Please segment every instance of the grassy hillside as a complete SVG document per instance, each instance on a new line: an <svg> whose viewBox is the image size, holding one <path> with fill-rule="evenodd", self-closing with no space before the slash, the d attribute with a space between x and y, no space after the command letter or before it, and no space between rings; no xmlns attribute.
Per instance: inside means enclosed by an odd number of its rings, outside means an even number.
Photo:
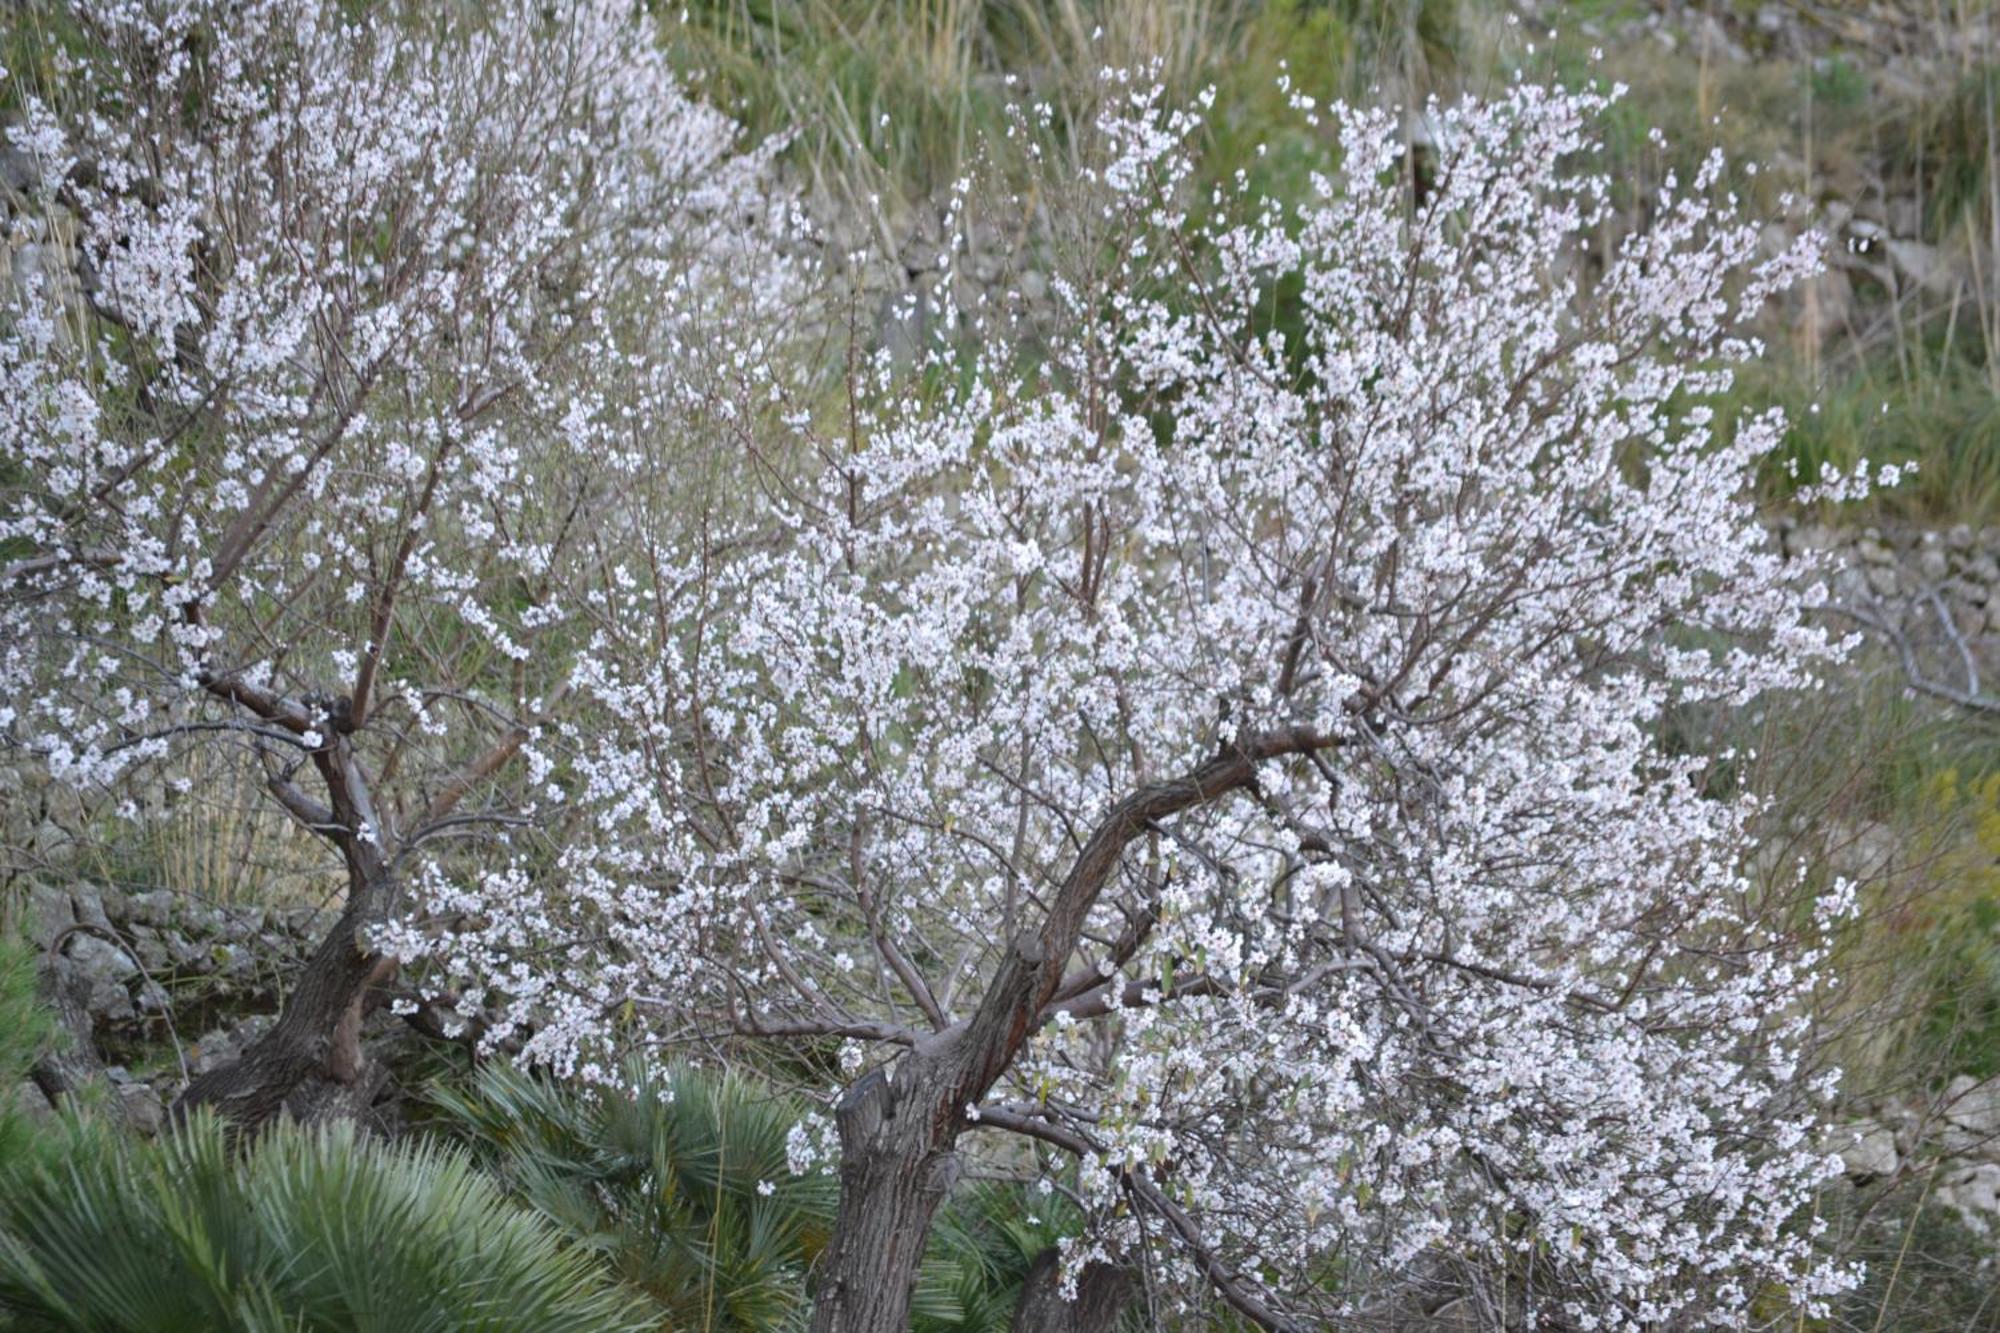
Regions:
<svg viewBox="0 0 2000 1333"><path fill-rule="evenodd" d="M1623 223L1639 220L1666 174L1688 175L1714 147L1730 155L1732 185L1787 227L1819 226L1830 239L1829 272L1770 322L1770 360L1740 391L1745 402L1781 402L1795 422L1788 450L1806 467L1861 458L1918 463L1916 479L1880 503L1886 513L1938 523L2000 521L2000 274L1996 274L1995 117L2000 75L1988 6L1961 0L1859 6L1739 0L1581 0L1539 4L1449 0L701 0L676 35L684 64L757 135L790 132L786 160L823 212L856 219L855 235L894 250L957 178L968 173L1043 189L1009 125L1010 107L1045 103L1056 143L1095 111L1104 67L1156 68L1181 95L1214 88L1206 170L1215 181L1245 170L1278 195L1304 190L1307 170L1326 164L1332 126L1306 127L1286 104L1293 94L1404 104L1488 89L1517 76L1626 84L1610 143ZM1780 459L1769 481L1781 493L1791 475Z"/></svg>

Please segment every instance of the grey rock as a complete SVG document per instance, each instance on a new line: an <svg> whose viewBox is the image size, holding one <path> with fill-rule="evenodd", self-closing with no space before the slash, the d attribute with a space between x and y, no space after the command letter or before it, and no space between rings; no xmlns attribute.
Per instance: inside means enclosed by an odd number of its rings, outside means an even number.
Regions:
<svg viewBox="0 0 2000 1333"><path fill-rule="evenodd" d="M160 932L152 927L143 925L131 925L126 932L133 954L146 970L155 972L164 970L173 964L173 954Z"/></svg>
<svg viewBox="0 0 2000 1333"><path fill-rule="evenodd" d="M130 1081L115 1085L128 1128L149 1137L158 1134L165 1122L165 1106L157 1090L147 1083Z"/></svg>
<svg viewBox="0 0 2000 1333"><path fill-rule="evenodd" d="M1993 1220L2000 1215L2000 1164L1985 1162L1952 1173L1935 1189L1939 1203L1958 1212L1961 1221L1970 1229L1983 1235L1990 1231Z"/></svg>
<svg viewBox="0 0 2000 1333"><path fill-rule="evenodd" d="M921 239L912 239L903 246L898 258L906 272L913 278L938 271L944 267L945 252L942 247L934 242Z"/></svg>
<svg viewBox="0 0 2000 1333"><path fill-rule="evenodd" d="M1894 559L1893 551L1872 530L1854 542L1852 549L1855 556L1861 563L1869 565L1887 565L1892 563Z"/></svg>
<svg viewBox="0 0 2000 1333"><path fill-rule="evenodd" d="M228 913L222 923L221 933L225 939L238 942L251 940L264 931L266 924L266 914L263 909L252 907Z"/></svg>
<svg viewBox="0 0 2000 1333"><path fill-rule="evenodd" d="M105 933L113 933L112 923L106 912L102 892L92 886L75 886L69 891L77 922Z"/></svg>
<svg viewBox="0 0 2000 1333"><path fill-rule="evenodd" d="M103 976L122 983L139 975L141 970L139 964L122 948L93 934L80 932L70 937L65 947L65 952L86 976Z"/></svg>
<svg viewBox="0 0 2000 1333"><path fill-rule="evenodd" d="M1986 617L1985 600L1983 596L1976 604L1971 598L1959 597L1948 604L1953 627L1959 636L1968 640L1983 635Z"/></svg>
<svg viewBox="0 0 2000 1333"><path fill-rule="evenodd" d="M213 945L209 952L215 973L225 977L241 981L255 974L257 961L252 951L237 943L230 942Z"/></svg>
<svg viewBox="0 0 2000 1333"><path fill-rule="evenodd" d="M1921 241L1905 239L1888 239L1883 245L1896 269L1918 285L1939 292L1949 290L1953 283L1953 272L1936 247Z"/></svg>
<svg viewBox="0 0 2000 1333"><path fill-rule="evenodd" d="M319 908L311 907L300 907L285 909L277 909L273 914L275 924L295 938L316 941L329 929L336 914Z"/></svg>
<svg viewBox="0 0 2000 1333"><path fill-rule="evenodd" d="M1880 1177L1895 1174L1901 1161L1893 1131L1883 1123L1871 1120L1845 1126L1833 1131L1832 1145L1840 1156L1850 1176L1863 1177Z"/></svg>
<svg viewBox="0 0 2000 1333"><path fill-rule="evenodd" d="M128 983L140 974L139 966L123 949L94 935L79 933L72 936L66 947L67 956L87 987L85 1007L93 1018L113 1020L129 1019L135 1015Z"/></svg>
<svg viewBox="0 0 2000 1333"><path fill-rule="evenodd" d="M961 273L953 273L951 285L951 298L961 315L974 315L984 306L986 293L980 282Z"/></svg>
<svg viewBox="0 0 2000 1333"><path fill-rule="evenodd" d="M1869 583L1863 571L1853 566L1847 566L1837 569L1832 578L1833 587L1838 599L1852 601L1869 594Z"/></svg>
<svg viewBox="0 0 2000 1333"><path fill-rule="evenodd" d="M199 974L206 973L214 968L216 962L206 942L179 932L170 932L161 936L174 968Z"/></svg>
<svg viewBox="0 0 2000 1333"><path fill-rule="evenodd" d="M257 1015L227 1028L218 1028L203 1035L189 1050L191 1072L198 1076L232 1063L239 1058L243 1051L269 1028L274 1020L268 1015Z"/></svg>
<svg viewBox="0 0 2000 1333"><path fill-rule="evenodd" d="M14 1086L7 1102L1 1104L10 1105L14 1111L37 1123L45 1122L55 1117L55 1109L37 1085L30 1081L24 1080Z"/></svg>
<svg viewBox="0 0 2000 1333"><path fill-rule="evenodd" d="M114 926L131 920L130 902L127 895L114 887L104 886L96 889L95 893L106 917Z"/></svg>
<svg viewBox="0 0 2000 1333"><path fill-rule="evenodd" d="M1952 1124L1973 1134L1992 1141L1996 1155L2000 1155L2000 1077L1980 1082L1962 1074L1947 1087L1943 1103L1943 1114Z"/></svg>
<svg viewBox="0 0 2000 1333"><path fill-rule="evenodd" d="M174 895L170 890L161 889L131 894L127 898L127 919L132 922L156 928L168 926L173 919Z"/></svg>
<svg viewBox="0 0 2000 1333"><path fill-rule="evenodd" d="M29 939L38 949L48 949L58 936L77 921L70 895L66 890L47 884L31 884L27 891L25 928Z"/></svg>
<svg viewBox="0 0 2000 1333"><path fill-rule="evenodd" d="M162 984L148 977L140 984L134 1000L137 1010L146 1013L167 1013L171 1005L171 997Z"/></svg>
<svg viewBox="0 0 2000 1333"><path fill-rule="evenodd" d="M20 195L26 195L40 190L43 182L41 167L34 156L4 141L0 141L0 182L8 190Z"/></svg>

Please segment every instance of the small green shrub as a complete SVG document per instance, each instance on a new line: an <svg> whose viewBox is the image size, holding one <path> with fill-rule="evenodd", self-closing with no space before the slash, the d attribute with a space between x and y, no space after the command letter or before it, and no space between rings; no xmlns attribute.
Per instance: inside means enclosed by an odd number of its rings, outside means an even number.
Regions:
<svg viewBox="0 0 2000 1333"><path fill-rule="evenodd" d="M679 1065L659 1072L634 1065L623 1088L596 1090L558 1083L497 1063L482 1066L468 1089L437 1085L431 1095L443 1121L513 1195L536 1210L576 1245L596 1253L623 1282L645 1294L673 1327L750 1330L792 1327L804 1318L808 1269L829 1239L834 1210L834 1182L824 1174L793 1175L787 1164L787 1136L800 1117L798 1108L738 1076L712 1076Z"/></svg>
<svg viewBox="0 0 2000 1333"><path fill-rule="evenodd" d="M36 1001L33 951L21 940L0 934L0 1164L23 1161L36 1150L36 1125L13 1099L51 1035L53 1026L45 1010Z"/></svg>
<svg viewBox="0 0 2000 1333"><path fill-rule="evenodd" d="M1060 1195L1033 1196L1026 1186L1010 1181L982 1181L957 1191L934 1222L915 1304L911 1333L1008 1333L1030 1268L1036 1257L1077 1225L1074 1210Z"/></svg>
<svg viewBox="0 0 2000 1333"><path fill-rule="evenodd" d="M1779 495L1815 478L1825 465L1850 471L1858 462L1915 464L1915 473L1869 502L1874 510L1931 523L1991 522L2000 516L2000 405L1987 382L1985 368L1963 358L1915 350L1903 371L1888 357L1816 386L1799 366L1774 362L1765 373L1742 381L1732 395L1736 406L1750 412L1774 403L1785 407L1789 425L1781 449L1767 460L1764 481L1771 492ZM1971 350L1972 336L1961 335L1959 351Z"/></svg>
<svg viewBox="0 0 2000 1333"><path fill-rule="evenodd" d="M591 1333L648 1327L587 1252L562 1247L551 1227L515 1206L458 1151L418 1145L385 1145L340 1129L274 1128L239 1155L233 1151L219 1122L202 1115L156 1142L74 1153L60 1165L10 1173L0 1184L0 1307L20 1330L63 1330L72 1333L273 1333L290 1330L408 1333L483 1330L492 1333Z"/></svg>

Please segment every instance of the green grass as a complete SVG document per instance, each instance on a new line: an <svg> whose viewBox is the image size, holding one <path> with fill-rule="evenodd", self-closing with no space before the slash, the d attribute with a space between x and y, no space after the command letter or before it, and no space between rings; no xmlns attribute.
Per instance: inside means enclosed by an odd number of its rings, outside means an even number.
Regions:
<svg viewBox="0 0 2000 1333"><path fill-rule="evenodd" d="M1903 370L1890 358L1872 359L1851 373L1831 375L1815 385L1805 367L1786 359L1773 359L1743 374L1730 404L1743 412L1774 404L1784 407L1789 424L1781 449L1769 458L1762 479L1768 494L1782 499L1798 481L1811 481L1825 466L1850 471L1860 463L1915 465L1916 472L1862 506L1829 512L1821 517L1851 523L1881 515L1939 526L1963 522L1979 525L2000 521L2000 401L1987 381L1985 368L1961 357L1944 360L1932 353L1918 353Z"/></svg>
<svg viewBox="0 0 2000 1333"><path fill-rule="evenodd" d="M1319 99L1362 95L1388 71L1419 93L1447 87L1459 71L1467 6L1462 0L906 0L705 0L690 7L688 25L674 30L678 56L709 95L741 117L752 136L789 135L788 160L812 188L842 203L881 210L891 224L902 209L934 197L971 169L1018 184L1031 175L1023 140L1009 137L1010 109L1031 102L1050 107L1053 146L1071 144L1101 104L1104 68L1155 69L1174 95L1185 98L1210 85L1222 92L1211 144L1218 174L1254 161L1253 144L1284 132L1279 77Z"/></svg>
<svg viewBox="0 0 2000 1333"><path fill-rule="evenodd" d="M1834 1061L1847 1071L1846 1089L1862 1099L1939 1088L1957 1074L2000 1074L2000 732L1908 694L1895 664L1878 650L1864 652L1837 688L1677 720L1675 743L1693 751L1735 754L1710 776L1717 795L1748 788L1774 801L1760 836L1771 851L1763 867L1765 894L1783 894L1791 870L1803 858L1811 887L1824 888L1837 874L1856 881L1864 911L1837 934L1832 966L1842 981L1825 1014Z"/></svg>
<svg viewBox="0 0 2000 1333"><path fill-rule="evenodd" d="M1921 238L1963 264L1992 228L1997 66L1967 65L1948 81L1916 90L1880 79L1871 52L1837 49L1812 62L1770 44L1753 22L1733 29L1755 58L1733 62L1684 33L1675 47L1622 25L1648 11L1631 0L1574 0L1549 20L1555 35L1513 24L1496 0L1055 0L700 0L675 36L681 61L757 135L791 133L786 159L809 188L865 222L881 249L898 245L909 217L969 173L1026 212L1076 166L1072 152L1101 99L1100 68L1156 66L1176 98L1212 86L1218 94L1202 140L1201 188L1247 170L1258 193L1287 201L1305 198L1311 173L1334 165L1331 126L1307 127L1289 107L1280 81L1321 101L1492 91L1514 76L1629 86L1603 126L1616 209L1603 243L1642 221L1667 174L1688 178L1710 148L1723 148L1733 164L1724 181L1757 213L1775 215L1789 190L1819 201L1863 201L1875 181L1918 200ZM1853 308L1821 337L1799 337L1797 305L1766 330L1771 353L1738 388L1740 404L1784 403L1795 423L1766 489L1778 496L1790 489L1784 461L1917 463L1914 481L1856 516L1983 522L2000 515L2000 416L1995 410L2000 273L1979 271L1969 302L1892 295L1856 276ZM1010 128L1010 109L1032 101L1051 107L1038 167ZM1958 49L1950 13L1938 12L1937 49Z"/></svg>

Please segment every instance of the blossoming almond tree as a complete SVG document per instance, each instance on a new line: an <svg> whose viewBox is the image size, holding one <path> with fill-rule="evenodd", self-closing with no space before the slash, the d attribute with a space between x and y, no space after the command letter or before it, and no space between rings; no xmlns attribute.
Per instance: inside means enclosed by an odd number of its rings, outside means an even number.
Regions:
<svg viewBox="0 0 2000 1333"><path fill-rule="evenodd" d="M64 782L135 786L177 744L249 745L276 800L342 857L346 908L267 1038L187 1094L254 1121L309 1087L358 1087L358 1017L396 963L426 967L496 1039L586 1073L621 1040L767 1042L803 1058L847 1042L837 1105L842 1214L815 1295L820 1333L904 1329L925 1232L971 1133L1011 1135L1058 1159L1096 1221L1068 1261L1141 1256L1272 1329L1367 1323L1379 1275L1435 1262L1524 1273L1533 1323L1730 1325L1841 1285L1795 1217L1831 1164L1811 1143L1815 1083L1803 1078L1812 924L1769 914L1742 873L1759 809L1754 794L1718 797L1661 737L1671 713L1803 686L1841 647L1813 626L1744 494L1778 417L1718 425L1704 403L1757 348L1732 328L1813 261L1807 248L1767 257L1708 172L1657 200L1651 224L1592 272L1578 258L1606 191L1588 156L1601 97L1528 88L1437 112L1439 160L1413 207L1393 115L1339 107L1339 161L1297 211L1238 193L1188 213L1190 118L1135 85L1107 118L1088 226L1110 269L1057 290L1066 317L1038 359L992 328L905 387L887 360L857 360L830 419L762 345L783 271L726 123L686 101L617 3L532 14L182 3L90 5L70 104L33 100L13 142L39 164L35 202L9 224L36 254L0 333L5 729ZM676 520L691 426L742 463L744 485Z"/></svg>
<svg viewBox="0 0 2000 1333"><path fill-rule="evenodd" d="M1094 239L1117 260L1100 281L1061 289L1067 319L1038 361L992 328L906 391L884 361L860 365L831 427L797 404L797 451L771 450L757 500L692 546L662 537L587 605L595 649L570 679L612 724L580 731L567 781L618 833L622 866L592 847L540 877L424 878L453 931L403 930L395 948L442 964L560 1064L588 1060L615 1024L650 1021L657 1040L846 1044L851 1078L837 1099L841 1216L817 1289L817 1333L902 1329L925 1231L972 1133L1021 1136L1058 1160L1098 1221L1068 1264L1146 1254L1148 1271L1190 1275L1261 1327L1365 1324L1377 1276L1445 1262L1526 1274L1529 1321L1587 1327L1732 1326L1840 1288L1795 1216L1834 1166L1815 1146L1803 1003L1815 984L1810 922L1767 914L1744 874L1759 802L1703 790L1705 762L1661 740L1671 712L1805 686L1845 646L1814 626L1747 497L1750 469L1780 438L1775 412L1721 426L1705 404L1759 348L1733 328L1816 262L1810 242L1771 256L1718 188L1719 163L1656 199L1651 222L1592 272L1581 259L1607 193L1590 155L1603 96L1530 88L1435 111L1441 149L1424 199L1412 206L1397 116L1338 107L1339 162L1297 211L1236 193L1189 215L1191 117L1134 84L1105 121ZM1269 318L1278 292L1296 293L1295 320Z"/></svg>
<svg viewBox="0 0 2000 1333"><path fill-rule="evenodd" d="M374 950L368 931L391 914L406 864L425 849L539 820L547 765L537 737L561 718L573 657L569 600L633 512L628 439L685 415L712 320L765 317L786 286L759 158L736 155L734 126L681 93L652 29L619 0L524 6L331 5L307 0L105 0L8 17L47 32L46 68L12 72L21 118L5 133L31 178L7 210L15 283L0 323L0 724L59 781L142 796L176 748L216 743L249 748L273 799L338 855L346 876L342 911L268 1034L184 1094L247 1122L331 1096L366 1103L358 1024L394 963Z"/></svg>

